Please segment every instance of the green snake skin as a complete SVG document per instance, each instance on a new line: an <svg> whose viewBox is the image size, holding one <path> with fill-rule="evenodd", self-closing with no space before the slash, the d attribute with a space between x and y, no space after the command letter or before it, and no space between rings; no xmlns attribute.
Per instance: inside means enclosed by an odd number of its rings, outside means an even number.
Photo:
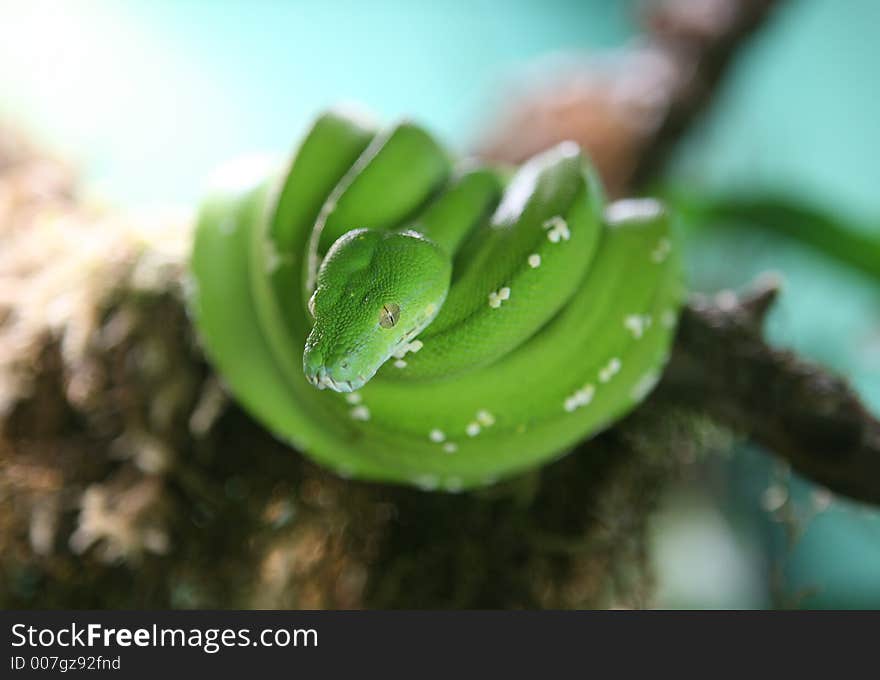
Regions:
<svg viewBox="0 0 880 680"><path fill-rule="evenodd" d="M276 436L341 475L453 492L483 486L558 457L628 413L649 394L666 364L682 297L680 266L666 211L655 200L633 199L606 204L595 171L575 143L564 143L535 157L516 170L454 160L425 130L408 122L379 131L369 122L334 110L318 117L286 169L268 174L245 188L216 190L206 201L199 216L192 257L194 318L209 356L237 399Z"/></svg>

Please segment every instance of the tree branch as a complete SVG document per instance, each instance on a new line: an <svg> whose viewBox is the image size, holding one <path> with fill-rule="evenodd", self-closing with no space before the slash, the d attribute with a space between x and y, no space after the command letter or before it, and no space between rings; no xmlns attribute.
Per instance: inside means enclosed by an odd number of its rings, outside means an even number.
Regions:
<svg viewBox="0 0 880 680"><path fill-rule="evenodd" d="M864 500L879 500L878 425L841 380L763 342L759 326L776 292L770 286L742 298L694 299L685 311L670 367L656 394L624 422L532 476L476 494L449 496L337 479L278 442L227 399L196 344L182 303L189 232L184 224L144 230L117 215L98 214L78 198L72 173L31 150L0 127L0 556L0 607L324 607L552 607L643 606L651 602L647 521L667 480L705 449L718 429L695 427L694 409L752 436L828 487ZM688 122L708 100L708 92L670 109L677 63L657 42L638 58L648 72L592 79L587 99L575 97L568 113L588 138L613 191L628 192L641 167L657 167L686 124L663 123L669 115ZM513 154L545 139L527 119L509 130L499 147ZM639 95L662 83L657 109ZM552 134L574 137L558 120L545 121ZM671 30L666 19L651 28L656 33ZM739 37L724 48L732 54Z"/></svg>
<svg viewBox="0 0 880 680"><path fill-rule="evenodd" d="M600 172L611 196L629 195L659 173L676 144L710 104L720 83L740 50L768 17L779 0L668 0L650 3L644 17L645 35L625 49L586 57L574 56L563 64L553 62L506 97L490 120L477 147L477 154L495 161L519 163L538 152L564 140L574 140L587 149Z"/></svg>
<svg viewBox="0 0 880 680"><path fill-rule="evenodd" d="M764 26L772 11L780 4L778 0L703 0L699 2L677 0L654 3L646 14L647 32L658 49L672 56L680 74L659 123L647 140L636 165L631 182L634 187L642 186L661 172L668 158L678 143L710 105L735 57L758 29Z"/></svg>
<svg viewBox="0 0 880 680"><path fill-rule="evenodd" d="M775 281L764 280L740 297L727 291L713 299L695 295L683 314L673 357L657 396L706 412L712 418L743 432L790 463L795 470L836 492L864 502L880 503L880 423L868 410L845 380L789 351L771 348L762 337L762 322L779 290Z"/></svg>

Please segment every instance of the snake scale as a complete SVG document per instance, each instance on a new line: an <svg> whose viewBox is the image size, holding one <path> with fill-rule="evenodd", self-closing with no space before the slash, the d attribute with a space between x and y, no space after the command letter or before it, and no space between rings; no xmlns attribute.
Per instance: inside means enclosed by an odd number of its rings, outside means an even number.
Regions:
<svg viewBox="0 0 880 680"><path fill-rule="evenodd" d="M215 191L204 203L198 219L192 257L194 318L209 356L239 402L275 435L342 476L414 485L422 489L455 492L481 486L556 458L634 409L654 387L667 360L682 297L680 266L666 210L651 199L630 199L607 204L591 163L573 142L562 143L516 168L493 167L468 159L455 160L425 129L406 121L381 130L361 116L332 110L317 117L286 169L268 172L247 186Z"/></svg>

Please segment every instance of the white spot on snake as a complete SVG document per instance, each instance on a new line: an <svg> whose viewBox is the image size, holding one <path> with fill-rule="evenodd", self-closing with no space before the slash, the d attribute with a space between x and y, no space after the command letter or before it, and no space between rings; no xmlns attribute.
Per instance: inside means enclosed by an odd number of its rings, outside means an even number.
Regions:
<svg viewBox="0 0 880 680"><path fill-rule="evenodd" d="M370 412L368 408L364 405L359 405L350 410L350 416L353 420L364 421L368 421L370 418Z"/></svg>
<svg viewBox="0 0 880 680"><path fill-rule="evenodd" d="M477 436L481 432L481 427L479 423L475 421L468 423L465 429L466 434L471 437Z"/></svg>
<svg viewBox="0 0 880 680"><path fill-rule="evenodd" d="M490 308L496 309L500 307L503 301L505 301L509 299L511 295L511 291L509 287L503 287L497 291L490 292L488 296L489 304Z"/></svg>
<svg viewBox="0 0 880 680"><path fill-rule="evenodd" d="M447 442L443 444L443 448L444 452L451 454L456 452L458 449L458 445L453 442Z"/></svg>
<svg viewBox="0 0 880 680"><path fill-rule="evenodd" d="M630 394L634 400L639 401L643 400L654 388L660 379L660 372L656 370L651 370L640 378L633 387Z"/></svg>
<svg viewBox="0 0 880 680"><path fill-rule="evenodd" d="M628 315L624 320L623 324L631 333L635 339L641 338L645 329L645 325L644 318L639 315Z"/></svg>
<svg viewBox="0 0 880 680"><path fill-rule="evenodd" d="M396 359L402 359L408 353L417 353L423 346L423 342L417 339L404 344L392 354Z"/></svg>
<svg viewBox="0 0 880 680"><path fill-rule="evenodd" d="M570 231L566 222L562 217L557 215L545 221L541 227L547 231L547 238L553 243L558 243L561 241L568 241L570 238Z"/></svg>
<svg viewBox="0 0 880 680"><path fill-rule="evenodd" d="M656 263L662 263L668 256L672 248L671 242L666 238L661 238L654 249L651 254L651 260Z"/></svg>
<svg viewBox="0 0 880 680"><path fill-rule="evenodd" d="M489 427L495 424L495 417L488 411L484 409L480 409L476 414L476 419L482 426Z"/></svg>
<svg viewBox="0 0 880 680"><path fill-rule="evenodd" d="M663 210L662 204L653 199L623 199L611 203L606 209L604 214L605 220L609 225L613 227L622 222L630 220L642 220L647 221L655 218L662 214Z"/></svg>
<svg viewBox="0 0 880 680"><path fill-rule="evenodd" d="M445 441L446 435L442 430L438 429L432 429L429 434L429 439L433 442L440 443Z"/></svg>
<svg viewBox="0 0 880 680"><path fill-rule="evenodd" d="M362 399L362 395L357 392L352 392L345 395L345 399L349 404L356 405L361 403Z"/></svg>
<svg viewBox="0 0 880 680"><path fill-rule="evenodd" d="M677 319L677 315L673 309L667 309L662 313L661 320L662 325L666 328L672 328L675 326Z"/></svg>
<svg viewBox="0 0 880 680"><path fill-rule="evenodd" d="M620 359L616 357L609 360L608 364L599 371L599 378L600 382L607 383L614 375L618 373L622 365Z"/></svg>
<svg viewBox="0 0 880 680"><path fill-rule="evenodd" d="M529 266L534 269L538 268L541 264L541 255L534 253L528 256L527 261Z"/></svg>
<svg viewBox="0 0 880 680"><path fill-rule="evenodd" d="M399 369L403 369L407 366L407 362L402 359L398 359L394 361L394 366Z"/></svg>
<svg viewBox="0 0 880 680"><path fill-rule="evenodd" d="M635 339L641 338L645 331L652 325L653 321L651 315L646 314L644 315L629 315L625 317L623 325L630 331Z"/></svg>
<svg viewBox="0 0 880 680"><path fill-rule="evenodd" d="M570 396L565 399L564 404L564 410L567 412L572 412L578 408L588 405L592 400L595 394L595 387L591 384L587 384Z"/></svg>
<svg viewBox="0 0 880 680"><path fill-rule="evenodd" d="M433 475L425 474L427 475L419 475L413 478L412 481L419 489L426 491L431 491L437 489L439 482L438 478Z"/></svg>

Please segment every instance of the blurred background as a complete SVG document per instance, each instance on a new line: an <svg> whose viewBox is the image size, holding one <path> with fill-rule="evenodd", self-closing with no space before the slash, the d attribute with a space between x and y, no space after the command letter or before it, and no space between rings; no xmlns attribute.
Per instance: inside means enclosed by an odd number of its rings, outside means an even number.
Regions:
<svg viewBox="0 0 880 680"><path fill-rule="evenodd" d="M126 209L195 206L212 169L232 157L257 152L286 155L316 112L332 103L357 102L386 119L405 116L424 122L452 146L464 150L477 146L511 93L555 70L561 60L630 45L641 30L637 22L642 3L599 0L480 0L437 3L392 0L319 2L132 0L0 0L0 120L23 130L82 169L88 193ZM678 148L657 191L672 196L775 197L829 214L851 231L880 235L880 88L878 84L880 4L872 0L785 2L738 57L709 111ZM839 498L801 479L760 450L740 445L700 466L668 494L652 529L661 607L779 607L880 608L880 512ZM693 289L710 292L742 286L768 269L781 274L785 291L768 322L770 340L822 362L849 379L876 413L880 413L880 286L876 279L783 235L735 224L726 229L694 229L688 241L688 272Z"/></svg>

